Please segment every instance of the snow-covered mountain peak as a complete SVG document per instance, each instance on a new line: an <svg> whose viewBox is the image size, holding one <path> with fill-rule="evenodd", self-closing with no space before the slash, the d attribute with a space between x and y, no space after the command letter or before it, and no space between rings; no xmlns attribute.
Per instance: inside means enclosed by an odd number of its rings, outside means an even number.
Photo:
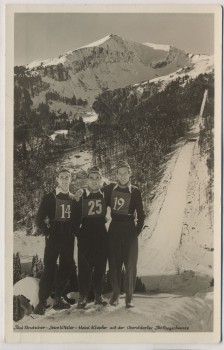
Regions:
<svg viewBox="0 0 224 350"><path fill-rule="evenodd" d="M107 35L107 36L100 39L96 41L89 44L83 46L75 50L75 51L80 49L93 47L98 46L99 46L108 40L112 37L111 33L110 35Z"/></svg>
<svg viewBox="0 0 224 350"><path fill-rule="evenodd" d="M171 45L167 45L152 43L139 43L122 37L116 34L108 33L109 34L95 41L76 49L67 52L52 59L36 60L30 63L26 67L28 76L40 76L46 87L46 91L51 90L55 92L62 98L72 99L74 95L78 99L87 100L88 104L92 104L97 96L104 90L122 88L129 85L140 84L159 81L159 85L165 85L165 82L175 79L183 75L193 76L212 70L213 63L210 56L190 54L183 50ZM38 107L39 103L45 101L45 92L41 91L41 93L34 97L34 108ZM49 106L60 109L58 101L55 101ZM69 107L68 104L64 103L67 112Z"/></svg>
<svg viewBox="0 0 224 350"><path fill-rule="evenodd" d="M87 60L94 55L94 60L100 61L100 57L95 58L98 51L98 55L103 52L100 50L109 50L114 56L118 55L128 58L129 53L132 57L133 60L135 56L136 63L140 60L143 64L150 65L150 63L155 62L159 60L162 60L166 57L163 55L170 55L172 61L180 50L177 49L172 46L168 45L164 45L152 43L146 43L142 44L128 39L123 38L115 34L110 33L110 34L93 42L80 47L69 51L52 59L36 60L26 65L27 69L33 70L50 66L56 66L60 64L67 66L73 65L73 63L82 60L85 57ZM106 57L103 57L103 62L107 61ZM109 60L113 61L112 60L111 55ZM120 56L119 60L122 60L121 56Z"/></svg>
<svg viewBox="0 0 224 350"><path fill-rule="evenodd" d="M40 67L38 66L44 67L54 65L63 64L68 60L68 56L76 54L79 50L97 47L101 46L103 44L110 39L114 39L119 38L120 40L124 40L123 39L114 34L108 34L108 35L96 41L80 47L74 50L71 50L62 55L60 55L54 58L50 59L37 59L26 65L26 68L31 70L36 67Z"/></svg>
<svg viewBox="0 0 224 350"><path fill-rule="evenodd" d="M169 51L171 47L170 45L164 45L160 44L150 43L146 42L148 43L143 43L143 45L153 48L155 50Z"/></svg>

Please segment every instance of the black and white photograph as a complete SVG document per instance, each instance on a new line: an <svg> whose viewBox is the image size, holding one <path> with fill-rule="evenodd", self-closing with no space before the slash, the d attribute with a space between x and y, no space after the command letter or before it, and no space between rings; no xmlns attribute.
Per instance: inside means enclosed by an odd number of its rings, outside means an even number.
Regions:
<svg viewBox="0 0 224 350"><path fill-rule="evenodd" d="M6 211L6 265L8 269L6 284L9 307L6 311L8 333L17 342L27 339L76 342L81 336L91 343L92 336L99 341L109 333L108 342L132 342L177 340L187 342L220 341L221 307L221 86L221 6L189 6L150 8L151 6L97 7L54 6L17 6L7 8L6 55L12 62L8 63L6 90L9 105L7 119L9 133L7 153L9 157L6 166L6 182L11 194L5 201L12 209Z"/></svg>

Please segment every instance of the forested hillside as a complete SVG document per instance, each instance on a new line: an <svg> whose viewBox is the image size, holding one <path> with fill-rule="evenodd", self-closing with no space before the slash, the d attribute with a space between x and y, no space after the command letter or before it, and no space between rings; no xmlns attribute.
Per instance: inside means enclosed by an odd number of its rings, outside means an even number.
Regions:
<svg viewBox="0 0 224 350"><path fill-rule="evenodd" d="M133 170L133 181L141 188L146 209L147 209L147 204L150 199L150 192L159 176L161 167L164 161L164 157L171 151L172 147L179 138L184 136L194 122L195 118L199 113L205 89L208 89L209 101L206 108L206 115L210 116L209 122L213 117L214 82L212 73L198 76L195 80L189 79L183 85L183 80L179 79L168 84L164 91L146 96L143 93L141 99L139 99L135 90L130 88L116 90L105 92L99 96L93 107L99 115L99 121L93 124L91 129L92 133L92 148L94 152L96 162L104 169L106 174L109 178L113 177L114 173L113 169L117 160L121 158L127 158L131 165Z"/></svg>

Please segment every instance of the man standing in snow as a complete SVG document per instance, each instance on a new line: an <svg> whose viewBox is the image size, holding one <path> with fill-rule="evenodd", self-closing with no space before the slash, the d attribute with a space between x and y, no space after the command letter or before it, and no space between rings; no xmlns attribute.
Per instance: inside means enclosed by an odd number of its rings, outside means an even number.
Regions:
<svg viewBox="0 0 224 350"><path fill-rule="evenodd" d="M63 292L70 277L73 265L74 241L74 234L79 225L75 215L75 202L69 190L69 188L72 178L70 171L66 168L62 167L58 171L56 180L58 184L57 188L43 197L37 214L36 223L38 228L42 231L46 238L46 243L44 255L44 271L41 277L39 287L39 302L34 311L35 314L44 314L46 309L46 301L52 291L52 287L54 283L55 273L56 272L55 291L55 297L53 307L56 310L67 309L71 306L62 298ZM56 270L56 265L59 256L59 265L57 271Z"/></svg>
<svg viewBox="0 0 224 350"><path fill-rule="evenodd" d="M79 309L84 309L87 303L92 283L93 281L93 288L95 300L95 305L105 306L108 302L102 298L103 281L106 267L107 255L107 233L105 225L106 208L106 204L103 193L100 189L102 175L100 170L96 165L87 170L87 188L82 191L81 197L77 205L79 214L81 221L81 228L77 234L78 240L78 280L80 297L77 307Z"/></svg>
<svg viewBox="0 0 224 350"><path fill-rule="evenodd" d="M117 183L111 183L103 188L103 189L107 203L111 208L111 214L112 220L109 229L109 263L110 277L113 291L110 303L111 305L115 306L119 303L119 299L121 284L121 272L124 263L125 271L124 290L126 294L125 304L127 308L133 307L133 294L135 286L137 271L138 245L138 236L143 228L144 220L144 213L141 195L139 189L131 184L130 179L132 173L129 163L122 161L117 164Z"/></svg>

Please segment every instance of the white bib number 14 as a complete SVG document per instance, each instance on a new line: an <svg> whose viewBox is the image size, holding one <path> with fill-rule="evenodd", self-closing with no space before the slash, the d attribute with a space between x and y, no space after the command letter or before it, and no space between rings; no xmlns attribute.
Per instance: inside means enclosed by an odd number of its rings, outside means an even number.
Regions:
<svg viewBox="0 0 224 350"><path fill-rule="evenodd" d="M62 209L62 214L61 218L64 219L72 218L71 217L71 210L70 205L66 205L66 209L65 206L65 204L61 204L63 205L60 205Z"/></svg>

